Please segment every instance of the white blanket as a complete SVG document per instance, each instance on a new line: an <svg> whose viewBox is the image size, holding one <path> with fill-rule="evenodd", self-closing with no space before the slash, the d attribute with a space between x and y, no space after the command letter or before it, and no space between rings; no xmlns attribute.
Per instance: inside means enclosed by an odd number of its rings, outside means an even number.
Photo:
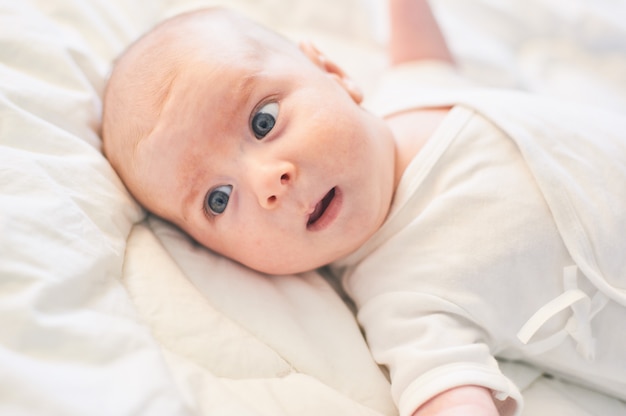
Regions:
<svg viewBox="0 0 626 416"><path fill-rule="evenodd" d="M227 4L297 39L311 38L339 62L370 92L385 62L381 49L386 34L382 0L277 0L258 2L251 0L212 1L172 0L0 0L0 414L15 415L396 415L384 373L373 362L349 308L320 275L273 277L250 272L193 244L176 229L147 215L130 197L100 151L99 129L102 92L111 63L127 44L159 20L183 10L211 4ZM551 95L594 102L626 113L626 1L533 0L440 0L433 3L463 71L469 78L492 85L511 86ZM509 371L525 393L528 415L552 415L556 410L569 415L617 415L626 412L623 402L543 376L532 368L512 366Z"/></svg>

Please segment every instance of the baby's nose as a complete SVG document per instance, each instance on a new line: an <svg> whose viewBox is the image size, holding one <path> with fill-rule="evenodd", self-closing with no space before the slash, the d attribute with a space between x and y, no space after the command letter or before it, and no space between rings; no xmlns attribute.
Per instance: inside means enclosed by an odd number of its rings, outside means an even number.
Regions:
<svg viewBox="0 0 626 416"><path fill-rule="evenodd" d="M295 179L296 171L295 166L288 162L275 162L270 164L266 164L258 167L255 172L251 172L252 179L259 204L266 209L272 209L279 205Z"/></svg>

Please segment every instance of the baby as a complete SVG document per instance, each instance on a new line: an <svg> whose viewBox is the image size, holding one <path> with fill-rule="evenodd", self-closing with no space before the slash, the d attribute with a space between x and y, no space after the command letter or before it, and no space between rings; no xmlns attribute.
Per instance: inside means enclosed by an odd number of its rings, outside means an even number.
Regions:
<svg viewBox="0 0 626 416"><path fill-rule="evenodd" d="M308 42L297 46L277 34L225 9L207 9L184 14L163 22L128 48L114 67L105 95L103 122L104 152L132 194L151 212L179 226L206 247L259 271L275 274L296 273L329 265L354 301L375 359L389 368L393 392L401 415L455 414L468 415L520 414L523 400L515 385L500 372L494 356L527 362L626 399L626 336L619 326L626 322L626 155L625 122L619 117L513 92L411 87L420 72L418 61L454 63L425 0L390 0L390 61L397 70L390 73L379 99L386 109L382 116L363 109L361 91L340 67Z"/></svg>

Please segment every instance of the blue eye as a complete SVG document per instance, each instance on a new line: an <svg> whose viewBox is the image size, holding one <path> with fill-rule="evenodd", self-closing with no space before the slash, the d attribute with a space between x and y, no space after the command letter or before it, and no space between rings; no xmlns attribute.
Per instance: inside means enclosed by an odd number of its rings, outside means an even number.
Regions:
<svg viewBox="0 0 626 416"><path fill-rule="evenodd" d="M253 116L251 122L251 130L257 139L262 139L271 131L275 124L278 114L279 107L277 102L272 102L262 106Z"/></svg>
<svg viewBox="0 0 626 416"><path fill-rule="evenodd" d="M232 186L228 185L223 185L217 187L210 191L207 195L205 205L206 203L205 210L209 211L215 215L218 215L222 213L226 210L232 190Z"/></svg>

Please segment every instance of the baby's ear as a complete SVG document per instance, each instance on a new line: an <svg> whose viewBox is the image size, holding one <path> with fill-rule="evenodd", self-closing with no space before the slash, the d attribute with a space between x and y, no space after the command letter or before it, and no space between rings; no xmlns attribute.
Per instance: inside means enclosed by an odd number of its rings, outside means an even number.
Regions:
<svg viewBox="0 0 626 416"><path fill-rule="evenodd" d="M346 91L355 102L359 105L363 100L363 94L361 90L357 85L335 62L331 60L324 54L312 43L308 41L299 43L300 49L313 63L325 72L332 76Z"/></svg>

